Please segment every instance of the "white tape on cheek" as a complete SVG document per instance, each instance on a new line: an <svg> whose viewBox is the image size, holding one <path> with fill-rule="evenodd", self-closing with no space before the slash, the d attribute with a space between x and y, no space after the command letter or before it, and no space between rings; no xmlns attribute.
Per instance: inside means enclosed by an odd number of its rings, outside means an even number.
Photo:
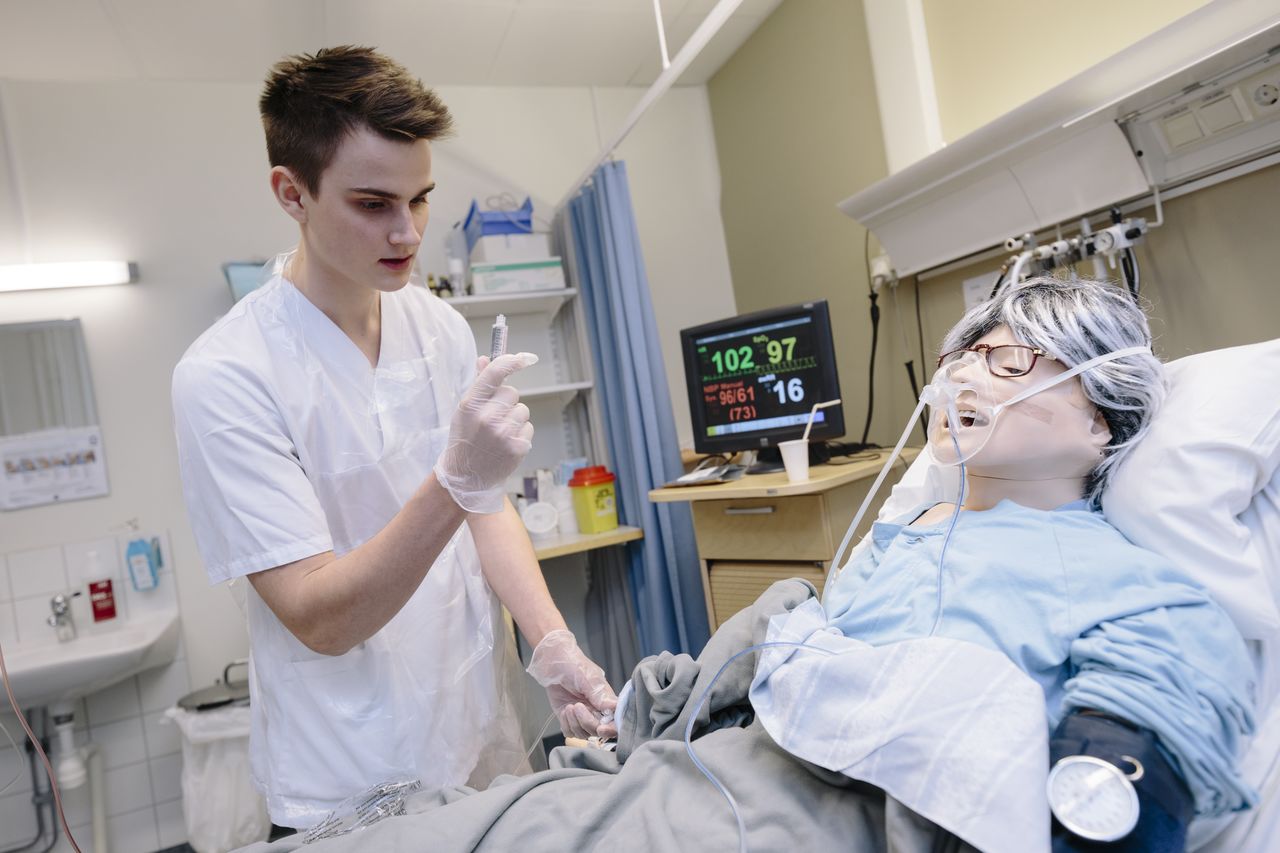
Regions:
<svg viewBox="0 0 1280 853"><path fill-rule="evenodd" d="M1024 415L1040 422L1046 425L1051 425L1054 420L1054 413L1048 409L1039 406L1029 400L1024 400L1006 409L1009 412Z"/></svg>

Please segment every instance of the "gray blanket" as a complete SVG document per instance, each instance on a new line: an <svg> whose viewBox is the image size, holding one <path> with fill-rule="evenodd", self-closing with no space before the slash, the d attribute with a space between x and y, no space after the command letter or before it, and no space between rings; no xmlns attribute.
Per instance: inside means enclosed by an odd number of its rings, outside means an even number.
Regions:
<svg viewBox="0 0 1280 853"><path fill-rule="evenodd" d="M665 653L642 661L633 673L634 694L621 721L617 751L561 748L552 753L549 770L522 777L501 777L483 792L461 787L418 792L408 797L407 813L340 837L302 845L298 836L245 848L252 853L363 851L553 851L622 850L652 851L737 850L738 826L724 797L691 762L682 740L687 719L722 665L736 653L764 640L770 616L791 610L816 593L808 583L794 580L775 583L753 606L737 614L716 632L698 659ZM871 786L796 759L777 746L756 720L746 697L759 653L752 651L731 663L715 685L694 726L696 755L734 795L745 825L748 850L960 851L973 849Z"/></svg>

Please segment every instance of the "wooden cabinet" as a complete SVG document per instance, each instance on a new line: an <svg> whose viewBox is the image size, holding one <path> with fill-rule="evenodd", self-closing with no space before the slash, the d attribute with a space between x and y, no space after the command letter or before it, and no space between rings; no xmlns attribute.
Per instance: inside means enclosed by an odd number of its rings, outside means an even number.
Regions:
<svg viewBox="0 0 1280 853"><path fill-rule="evenodd" d="M691 501L694 524L708 614L713 630L739 610L751 604L774 581L795 576L811 581L820 592L842 538L888 456L887 449L842 465L813 466L809 483L790 484L783 473L749 476L733 483L652 490L649 497L656 502ZM881 505L907 464L917 455L919 449L907 448L902 453L903 464L882 486L856 533L854 543L869 529Z"/></svg>

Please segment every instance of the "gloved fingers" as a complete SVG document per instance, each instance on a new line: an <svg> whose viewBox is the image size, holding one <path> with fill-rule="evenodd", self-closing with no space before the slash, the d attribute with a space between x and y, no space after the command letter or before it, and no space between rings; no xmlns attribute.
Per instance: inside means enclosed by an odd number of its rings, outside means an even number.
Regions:
<svg viewBox="0 0 1280 853"><path fill-rule="evenodd" d="M481 355L477 357L476 364L476 371L477 375L482 372L489 365L490 361L488 356Z"/></svg>
<svg viewBox="0 0 1280 853"><path fill-rule="evenodd" d="M559 708L558 715L561 723L562 731L566 736L585 738L596 735L599 724L599 717L582 703L573 703Z"/></svg>
<svg viewBox="0 0 1280 853"><path fill-rule="evenodd" d="M516 435L516 439L524 443L525 447L524 451L526 454L531 447L535 430L532 423L526 421L521 427Z"/></svg>
<svg viewBox="0 0 1280 853"><path fill-rule="evenodd" d="M514 373L537 362L538 358L535 354L529 353L504 354L490 363L480 372L471 388L471 395L480 398L486 398L491 397L494 390L502 386L505 380Z"/></svg>
<svg viewBox="0 0 1280 853"><path fill-rule="evenodd" d="M596 733L601 739L608 738L616 739L618 736L618 727L616 721L604 722L599 723Z"/></svg>
<svg viewBox="0 0 1280 853"><path fill-rule="evenodd" d="M609 713L616 709L617 703L617 697L615 693L609 685L605 683L588 694L587 698L590 703L598 713Z"/></svg>
<svg viewBox="0 0 1280 853"><path fill-rule="evenodd" d="M503 384L493 389L485 404L486 409L491 408L504 412L508 411L519 403L520 397L519 391L512 386Z"/></svg>
<svg viewBox="0 0 1280 853"><path fill-rule="evenodd" d="M523 403L518 403L511 408L506 420L517 427L526 423L530 420L530 411L527 405Z"/></svg>

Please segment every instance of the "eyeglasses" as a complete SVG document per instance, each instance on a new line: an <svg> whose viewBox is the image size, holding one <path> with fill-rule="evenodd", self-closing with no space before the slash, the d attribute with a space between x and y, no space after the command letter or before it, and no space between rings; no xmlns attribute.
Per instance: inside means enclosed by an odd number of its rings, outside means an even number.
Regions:
<svg viewBox="0 0 1280 853"><path fill-rule="evenodd" d="M955 350L941 355L938 360L939 368L960 358L964 353L973 352L984 356L989 372L994 376L1009 378L1023 376L1031 372L1039 358L1057 360L1053 356L1038 348L1020 344L998 345L979 344L972 347Z"/></svg>

